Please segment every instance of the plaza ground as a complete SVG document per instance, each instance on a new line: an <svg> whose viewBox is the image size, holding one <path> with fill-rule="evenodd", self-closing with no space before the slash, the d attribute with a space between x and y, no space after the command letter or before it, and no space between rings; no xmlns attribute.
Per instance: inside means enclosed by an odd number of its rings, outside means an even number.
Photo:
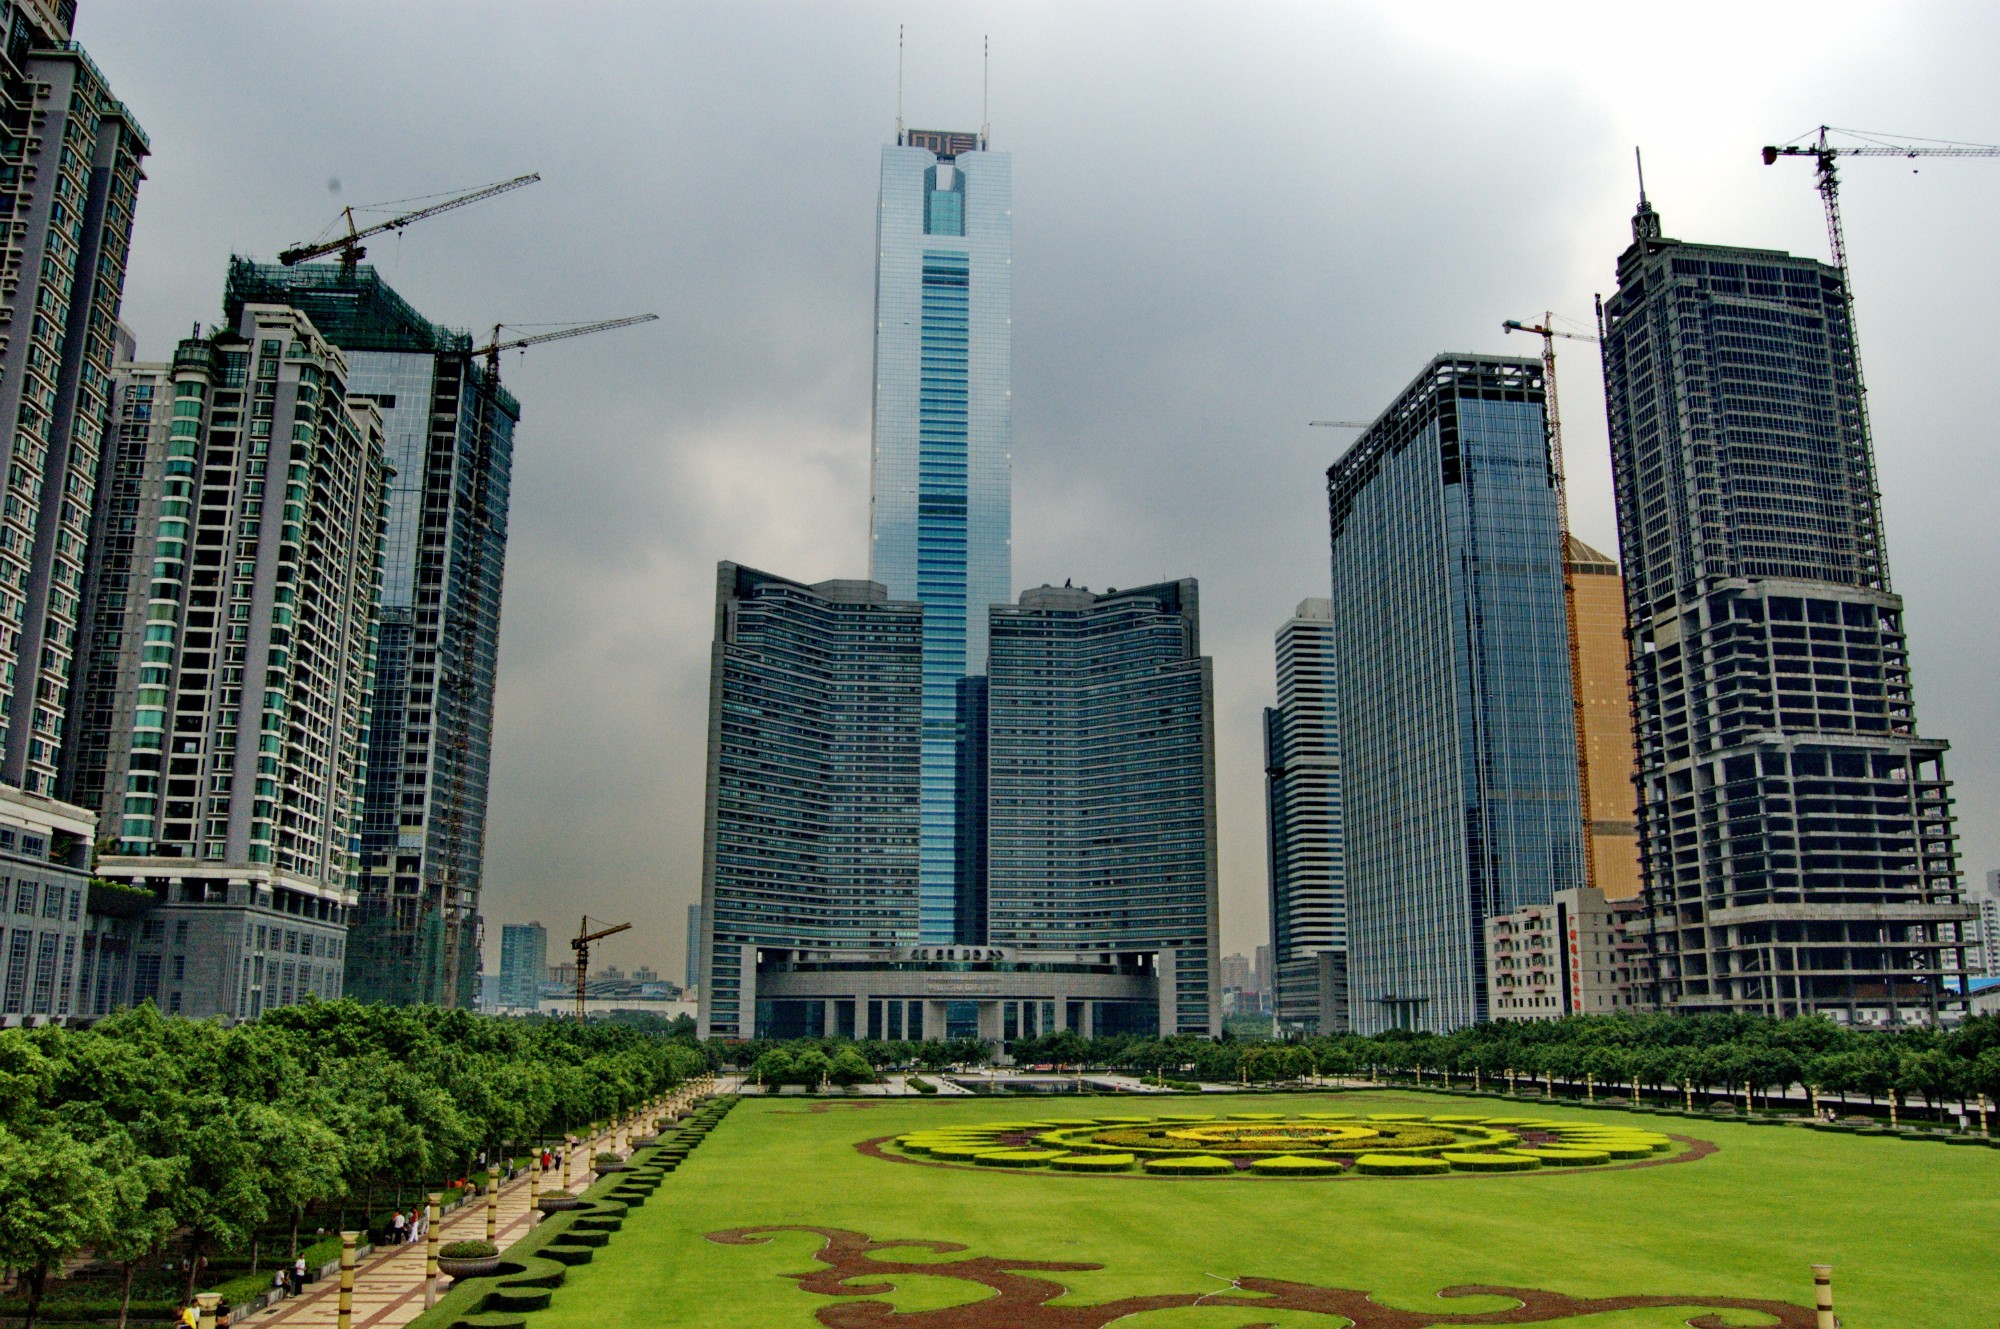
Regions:
<svg viewBox="0 0 2000 1329"><path fill-rule="evenodd" d="M760 1225L806 1225L890 1238L963 1242L966 1256L1098 1264L1102 1269L1042 1274L1069 1287L1061 1305L1155 1294L1225 1292L1239 1276L1366 1290L1385 1304L1458 1315L1507 1307L1503 1300L1439 1301L1438 1290L1455 1285L1508 1285L1589 1297L1688 1295L1687 1308L1632 1310L1540 1322L1592 1329L1669 1329L1699 1312L1702 1296L1812 1303L1810 1264L1831 1263L1844 1329L1991 1329L2000 1299L2000 1264L1992 1243L2000 1208L2000 1150L1570 1107L1388 1091L1160 1098L752 1099L742 1102L588 1265L576 1267L548 1310L530 1316L530 1329L614 1329L720 1325L812 1329L821 1309L872 1299L908 1313L991 1298L990 1288L958 1279L895 1275L893 1290L845 1299L816 1294L788 1276L814 1270L818 1236L781 1232L762 1245L717 1244L707 1234ZM932 1167L887 1161L856 1151L863 1140L929 1127L1054 1116L1153 1115L1183 1111L1474 1113L1639 1125L1714 1142L1711 1156L1660 1166L1434 1178L1176 1179ZM1120 1329L1333 1329L1341 1320L1312 1313L1211 1305L1144 1312L1118 1321ZM1767 1325L1770 1317L1725 1310L1713 1324ZM963 1256L900 1250L885 1259L947 1261Z"/></svg>

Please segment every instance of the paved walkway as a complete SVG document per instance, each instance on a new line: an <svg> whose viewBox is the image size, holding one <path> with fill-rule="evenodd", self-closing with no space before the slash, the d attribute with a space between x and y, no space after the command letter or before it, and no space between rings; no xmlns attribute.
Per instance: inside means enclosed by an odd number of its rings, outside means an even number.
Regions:
<svg viewBox="0 0 2000 1329"><path fill-rule="evenodd" d="M356 1266L352 1316L353 1329L400 1329L426 1310L424 1288L426 1245L420 1242L378 1249ZM258 1329L336 1329L339 1281L336 1273L308 1285L304 1293L238 1321ZM532 1228L535 1217L528 1208L530 1174L525 1172L519 1178L501 1185L495 1241L503 1251ZM485 1238L486 1197L479 1193L438 1222L439 1243ZM582 1170L600 1149L610 1150L615 1132L606 1131L590 1137L572 1150L571 1191L580 1192L596 1180L595 1170ZM561 1188L560 1170L542 1174L544 1191ZM438 1281L439 1297L449 1288L451 1280L440 1274Z"/></svg>

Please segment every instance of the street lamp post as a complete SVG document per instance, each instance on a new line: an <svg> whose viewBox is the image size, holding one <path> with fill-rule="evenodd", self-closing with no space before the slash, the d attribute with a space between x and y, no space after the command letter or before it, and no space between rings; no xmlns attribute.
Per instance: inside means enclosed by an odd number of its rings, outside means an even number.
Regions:
<svg viewBox="0 0 2000 1329"><path fill-rule="evenodd" d="M337 1329L351 1329L358 1233L344 1230L340 1235L341 1247L337 1307Z"/></svg>
<svg viewBox="0 0 2000 1329"><path fill-rule="evenodd" d="M436 1304L436 1287L438 1275L438 1226L440 1215L441 1193L432 1192L427 1195L426 1252L424 1280L425 1304L428 1309Z"/></svg>
<svg viewBox="0 0 2000 1329"><path fill-rule="evenodd" d="M495 1241L497 1233L499 1176L499 1169L497 1165L489 1168L488 1176L486 1214L486 1241L491 1242Z"/></svg>

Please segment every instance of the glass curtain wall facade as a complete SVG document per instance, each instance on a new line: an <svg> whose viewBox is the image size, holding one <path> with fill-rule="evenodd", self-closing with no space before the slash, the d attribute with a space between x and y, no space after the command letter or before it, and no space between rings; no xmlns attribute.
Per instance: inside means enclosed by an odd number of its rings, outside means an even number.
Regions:
<svg viewBox="0 0 2000 1329"><path fill-rule="evenodd" d="M1352 1023L1359 1033L1404 1026L1444 1031L1488 1018L1483 921L1582 883L1583 849L1560 539L1539 361L1448 354L1437 358L1328 471L1332 545L1333 671L1339 686Z"/></svg>
<svg viewBox="0 0 2000 1329"><path fill-rule="evenodd" d="M1056 950L1151 951L1161 956L1162 1009L1173 1013L1159 1033L1219 1034L1216 819L1211 663L1200 654L1197 583L1186 580L1119 592L1047 587L1023 592L1017 605L992 608L988 693L988 867L987 938L993 945Z"/></svg>
<svg viewBox="0 0 2000 1329"><path fill-rule="evenodd" d="M231 260L227 308L258 300L284 301L306 311L348 358L350 391L373 400L381 410L391 465L375 704L362 839L362 898L350 947L349 994L363 1000L474 1007L481 935L480 905L513 439L522 409L516 399L470 356L471 338L428 322L366 265L313 264L287 268Z"/></svg>
<svg viewBox="0 0 2000 1329"><path fill-rule="evenodd" d="M1663 237L1658 214L1642 199L1605 314L1604 364L1621 545L1624 554L1641 779L1639 825L1659 1005L1672 1011L1732 1011L1777 1016L1819 1012L1854 1022L1933 1022L1963 981L1965 927L1943 743L1917 734L1901 599L1891 589L1848 290L1841 270L1781 252L1685 243Z"/></svg>
<svg viewBox="0 0 2000 1329"><path fill-rule="evenodd" d="M1338 704L1333 665L1332 602L1309 598L1276 635L1277 707L1264 711L1267 843L1276 1016L1289 1027L1332 1034L1322 1017L1321 954L1335 952L1344 971L1347 937ZM1345 1022L1345 1009L1332 1011L1336 1025Z"/></svg>
<svg viewBox="0 0 2000 1329"><path fill-rule="evenodd" d="M699 1025L703 1037L752 1037L756 1027L756 967L759 949L887 950L919 940L919 744L923 699L923 606L891 599L879 582L833 581L810 586L725 562L718 571L717 612L711 667Z"/></svg>
<svg viewBox="0 0 2000 1329"><path fill-rule="evenodd" d="M977 932L976 885L960 878L977 870L977 793L963 777L964 746L976 738L978 696L967 694L961 680L986 672L988 606L1010 599L1011 582L1011 159L976 134L911 129L883 151L879 207L870 554L871 578L887 587L890 598L923 604L924 656L921 933L926 942L968 941Z"/></svg>

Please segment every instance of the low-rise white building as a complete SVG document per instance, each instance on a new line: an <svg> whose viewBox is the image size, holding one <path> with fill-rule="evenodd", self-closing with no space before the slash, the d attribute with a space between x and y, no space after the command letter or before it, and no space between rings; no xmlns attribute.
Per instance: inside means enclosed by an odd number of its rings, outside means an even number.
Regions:
<svg viewBox="0 0 2000 1329"><path fill-rule="evenodd" d="M1551 902L1488 918L1485 924L1486 971L1491 1020L1551 1019L1570 1014L1602 1014L1634 1009L1640 1004L1644 943L1626 926L1641 913L1637 902L1610 902L1595 888L1583 887L1556 892Z"/></svg>

